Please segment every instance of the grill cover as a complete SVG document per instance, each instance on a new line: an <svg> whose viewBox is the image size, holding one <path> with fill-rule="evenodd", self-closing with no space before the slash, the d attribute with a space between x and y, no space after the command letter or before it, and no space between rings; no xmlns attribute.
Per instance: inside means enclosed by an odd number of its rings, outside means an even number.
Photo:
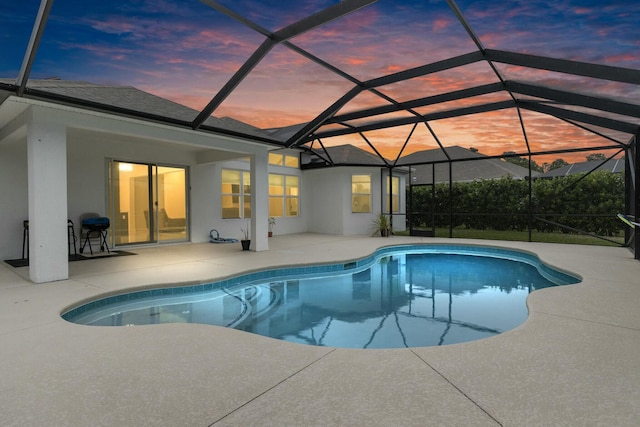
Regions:
<svg viewBox="0 0 640 427"><path fill-rule="evenodd" d="M105 217L92 217L90 218L86 218L82 220L82 226L86 228L92 228L96 229L98 228L105 229L109 228L110 224L109 218Z"/></svg>

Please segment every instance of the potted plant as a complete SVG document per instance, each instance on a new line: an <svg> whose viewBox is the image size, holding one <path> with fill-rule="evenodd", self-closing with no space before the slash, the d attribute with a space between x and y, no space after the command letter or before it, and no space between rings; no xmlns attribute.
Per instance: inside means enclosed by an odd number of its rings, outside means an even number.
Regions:
<svg viewBox="0 0 640 427"><path fill-rule="evenodd" d="M243 235L241 239L242 250L245 251L249 251L251 242L250 238L250 234L249 223L247 220L247 225L245 228L241 228Z"/></svg>
<svg viewBox="0 0 640 427"><path fill-rule="evenodd" d="M269 217L268 220L268 237L272 237L273 233L273 227L275 226L276 222L275 218L273 217Z"/></svg>
<svg viewBox="0 0 640 427"><path fill-rule="evenodd" d="M374 216L373 223L374 234L378 233L383 237L388 237L391 233L391 225L390 218L386 215L382 213L379 213Z"/></svg>

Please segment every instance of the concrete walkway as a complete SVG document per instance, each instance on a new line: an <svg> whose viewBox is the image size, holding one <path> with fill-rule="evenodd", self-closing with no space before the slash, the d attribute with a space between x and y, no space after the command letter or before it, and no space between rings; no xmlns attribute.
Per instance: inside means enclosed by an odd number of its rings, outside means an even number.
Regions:
<svg viewBox="0 0 640 427"><path fill-rule="evenodd" d="M0 267L0 426L271 426L484 426L637 426L640 418L640 267L627 249L582 246L397 237L379 238L300 234L270 238L270 251L245 253L238 245L189 244L132 250L139 255L70 263L70 280L37 285L25 280L27 268ZM410 242L474 243L523 249L538 254L544 261L584 277L581 284L537 291L529 296L529 318L522 326L493 338L451 346L390 350L356 350L298 345L220 327L191 324L170 324L128 327L94 327L71 324L59 318L62 310L83 300L133 287L205 281L264 266L351 260L371 253L379 246Z"/></svg>

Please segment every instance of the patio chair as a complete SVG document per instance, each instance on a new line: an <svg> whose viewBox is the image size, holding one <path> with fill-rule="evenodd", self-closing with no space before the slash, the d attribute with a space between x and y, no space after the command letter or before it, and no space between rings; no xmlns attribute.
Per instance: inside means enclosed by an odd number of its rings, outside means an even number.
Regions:
<svg viewBox="0 0 640 427"><path fill-rule="evenodd" d="M164 232L176 232L185 231L186 227L186 218L173 218L169 217L165 209L162 208L158 210L158 219L159 231Z"/></svg>

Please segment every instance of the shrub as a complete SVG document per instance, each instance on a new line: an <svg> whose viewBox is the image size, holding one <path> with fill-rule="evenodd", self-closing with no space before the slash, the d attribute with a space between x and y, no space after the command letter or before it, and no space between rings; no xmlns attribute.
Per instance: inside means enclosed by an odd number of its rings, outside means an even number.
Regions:
<svg viewBox="0 0 640 427"><path fill-rule="evenodd" d="M529 182L525 180L515 180L509 177L498 179L454 183L451 188L451 198L449 184L436 184L435 194L432 198L431 187L414 187L411 226L430 225L432 212L435 219L435 227L449 227L450 223L454 227L462 227L481 230L485 229L522 231L528 229L530 216ZM535 219L532 224L533 229L543 232L571 232L571 230L551 223L556 223L576 229L596 234L610 236L619 232L622 227L615 214L624 211L624 175L606 172L594 172L588 175L575 175L550 179L540 179L532 181L532 192L531 203L533 216L550 222ZM454 215L450 218L450 206Z"/></svg>

